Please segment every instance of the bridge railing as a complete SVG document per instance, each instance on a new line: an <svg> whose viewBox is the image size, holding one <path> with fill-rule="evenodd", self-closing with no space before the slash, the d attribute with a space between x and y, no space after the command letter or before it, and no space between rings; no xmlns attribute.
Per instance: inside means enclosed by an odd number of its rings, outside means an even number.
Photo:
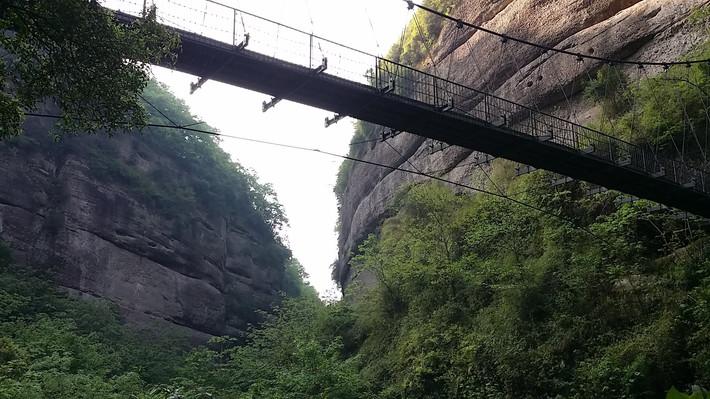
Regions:
<svg viewBox="0 0 710 399"><path fill-rule="evenodd" d="M158 21L164 25L180 29L200 36L236 46L247 42L247 48L251 51L304 67L315 68L321 65L324 59L328 60L327 73L344 79L363 84L369 84L369 72L375 67L374 56L354 48L337 43L309 32L282 24L233 7L220 1L212 0L147 0L145 6L155 5ZM109 8L139 17L143 11L143 0L103 0L103 4Z"/></svg>
<svg viewBox="0 0 710 399"><path fill-rule="evenodd" d="M374 86L379 90L437 108L444 112L453 112L511 132L607 161L618 166L632 168L701 192L710 193L710 176L705 172L675 160L658 157L650 147L633 144L606 134L520 104L436 76L329 40L305 31L293 28L213 0L147 0L146 5L156 5L158 19L161 23L234 46L245 44L249 50L276 59L309 68L316 68L327 58L326 73L354 82ZM143 4L140 0L104 0L108 7L135 15L141 15Z"/></svg>
<svg viewBox="0 0 710 399"><path fill-rule="evenodd" d="M618 166L632 168L701 192L710 193L710 176L704 171L675 160L659 157L650 146L633 144L601 132L511 101L436 76L383 58L378 58L375 70L375 85L379 88L390 88L390 93L430 105L446 112L453 112L468 116L491 125L545 142L558 145L585 155L605 160Z"/></svg>

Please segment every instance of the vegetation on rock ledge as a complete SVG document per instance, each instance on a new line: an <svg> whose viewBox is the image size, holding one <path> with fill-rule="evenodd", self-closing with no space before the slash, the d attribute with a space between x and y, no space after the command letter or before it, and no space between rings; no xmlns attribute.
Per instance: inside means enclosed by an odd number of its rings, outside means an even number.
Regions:
<svg viewBox="0 0 710 399"><path fill-rule="evenodd" d="M559 220L492 197L455 195L447 188L433 184L414 187L400 200L398 215L386 221L378 235L369 238L353 262L359 270L376 275L379 284L357 303L357 324L364 337L360 353L365 365L361 374L371 382L382 397L471 398L489 397L658 398L673 385L710 384L707 299L710 285L710 258L704 233L687 230L670 216L649 214L643 202L614 209L612 197L585 198L583 186L562 193L550 192L543 175L515 180L507 190L511 192L526 190L520 200L561 211L590 229L594 237Z"/></svg>
<svg viewBox="0 0 710 399"><path fill-rule="evenodd" d="M375 276L377 286L353 288L358 299L352 306L352 332L348 346L358 348L355 356L361 362L360 377L366 381L370 397L389 398L642 398L685 398L673 386L696 392L693 397L705 397L701 388L710 386L710 251L707 225L686 221L669 211L652 211L654 204L644 201L620 205L617 192L587 196L588 184L572 183L559 190L549 186L550 176L541 171L515 179L512 162L494 162L491 190L500 188L521 200L573 220L576 226L498 198L455 194L450 188L433 183L404 188L394 205L396 213L363 243L351 264L358 272ZM686 161L701 162L702 156L690 131L707 131L707 95L710 70L706 65L674 67L656 77L631 84L616 68L603 67L585 91L588 98L600 103L603 112L597 127L638 143L648 143L671 155L673 143L697 150L686 152ZM703 59L708 54L704 47L692 56ZM356 133L363 139L364 125ZM341 196L347 184L339 184Z"/></svg>

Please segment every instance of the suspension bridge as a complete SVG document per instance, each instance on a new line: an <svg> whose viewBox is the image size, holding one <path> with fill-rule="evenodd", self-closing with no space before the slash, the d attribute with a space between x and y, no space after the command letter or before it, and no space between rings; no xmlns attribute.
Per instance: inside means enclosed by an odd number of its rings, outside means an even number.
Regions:
<svg viewBox="0 0 710 399"><path fill-rule="evenodd" d="M649 146L637 145L587 127L405 65L352 48L304 31L210 0L183 4L167 2L173 8L172 15L157 3L159 21L177 32L182 40L177 60L165 61L162 66L200 77L191 89L196 90L208 79L263 93L274 97L263 103L264 112L284 99L335 112L333 118L326 120L327 125L347 116L489 154L599 185L705 217L710 217L710 178L707 172L677 160L662 157ZM128 7L116 12L120 22L131 23L141 16L142 9ZM174 7L184 7L182 12L175 11Z"/></svg>

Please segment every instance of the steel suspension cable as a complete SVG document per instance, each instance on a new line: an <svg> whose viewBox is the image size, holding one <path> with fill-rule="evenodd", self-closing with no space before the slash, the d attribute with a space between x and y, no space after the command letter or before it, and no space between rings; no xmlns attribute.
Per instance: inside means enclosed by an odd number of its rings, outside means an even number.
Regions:
<svg viewBox="0 0 710 399"><path fill-rule="evenodd" d="M162 117L175 126L180 126L175 122L161 110L151 102L144 97L144 96L139 94L139 97L152 108L159 113Z"/></svg>
<svg viewBox="0 0 710 399"><path fill-rule="evenodd" d="M523 207L557 219L566 223L572 227L584 232L597 239L606 242L604 239L598 236L588 228L583 226L579 226L573 219L561 214L554 213L539 206L528 203L497 193L465 184L449 180L422 172L384 164L378 162L361 159L347 155L343 155L319 149L269 141L228 134L206 130L162 124L146 124L145 127L179 130L218 137L225 137L238 140L286 148L303 151L312 152L356 162L403 172L421 176L433 180L463 188L476 192L509 201ZM64 117L57 115L34 113L25 113L26 116L33 117L37 117L60 120Z"/></svg>
<svg viewBox="0 0 710 399"><path fill-rule="evenodd" d="M573 110L573 106L571 101L570 96L568 96L561 79L559 70L553 62L550 67L555 69L552 74L557 81L557 85L559 89L562 93L568 108L569 116L570 121L574 116L577 120L575 121L577 125L580 125L578 118L576 118L576 114ZM549 62L553 55L552 54L543 62L545 63Z"/></svg>
<svg viewBox="0 0 710 399"><path fill-rule="evenodd" d="M682 159L684 145L682 142L680 148L677 143L673 134L672 133L669 137L676 151L677 155L680 155ZM659 110L664 108L660 101L658 97L654 86L651 84L651 91L652 97L655 103ZM664 73L665 77L663 79L668 81L668 75L670 72L670 68L667 68Z"/></svg>
<svg viewBox="0 0 710 399"><path fill-rule="evenodd" d="M425 47L427 54L432 62L432 66L436 75L438 75L438 67L437 63L434 58L431 49L430 44L425 35L423 30L420 25L419 20L416 12L413 13L413 18L415 25Z"/></svg>
<svg viewBox="0 0 710 399"><path fill-rule="evenodd" d="M406 157L398 150L388 141L384 141L384 143L388 145L390 149L394 151L397 154L408 164L415 170L420 173L423 173L420 169L415 166L409 159L409 157Z"/></svg>
<svg viewBox="0 0 710 399"><path fill-rule="evenodd" d="M363 6L364 12L370 27L376 46L377 49L379 54L381 54L381 48L375 28L372 20L366 6L364 4Z"/></svg>
<svg viewBox="0 0 710 399"><path fill-rule="evenodd" d="M650 89L651 98L655 105L658 109L662 109L663 107L656 93L655 86L651 84ZM681 149L679 148L673 135L669 135L670 141L677 154L681 154ZM646 75L646 79L652 79L645 68L644 72ZM660 144L657 139L656 145L660 148ZM656 161L658 161L657 157L657 153L653 155L656 156ZM660 125L659 128L660 130Z"/></svg>
<svg viewBox="0 0 710 399"><path fill-rule="evenodd" d="M612 133L616 132L616 128L611 116L602 110L601 114L606 118L611 128ZM604 86L605 84L604 91L604 97L608 97L609 87L609 80L605 78ZM586 73L589 84L590 84L594 81L593 77L592 77L589 69L586 69Z"/></svg>
<svg viewBox="0 0 710 399"><path fill-rule="evenodd" d="M663 62L636 60L624 60L607 58L569 51L533 42L523 39L505 34L485 28L479 25L456 18L445 13L431 8L424 5L415 3L411 0L403 0L411 8L415 7L439 17L453 21L501 38L504 40L514 41L541 49L579 58L588 59L609 63L636 65L646 65L665 66L710 63L710 59L691 60L678 62L674 61Z"/></svg>
<svg viewBox="0 0 710 399"><path fill-rule="evenodd" d="M695 127L688 112L687 107L682 94L680 92L680 88L676 87L675 93L677 97L681 103L685 120L687 121L689 128L698 146L698 150L703 158L703 161L707 162L707 157L705 152L701 144L696 132ZM690 82L690 68L687 68L687 78L684 80L681 79L682 82ZM702 96L701 99L702 102Z"/></svg>
<svg viewBox="0 0 710 399"><path fill-rule="evenodd" d="M446 80L450 80L450 77L452 69L452 65L455 52L458 48L454 48L449 54L448 56L449 60L448 70L447 71ZM462 26L460 29L458 25L454 28L456 31L456 38L454 41L455 46L459 41L461 36Z"/></svg>

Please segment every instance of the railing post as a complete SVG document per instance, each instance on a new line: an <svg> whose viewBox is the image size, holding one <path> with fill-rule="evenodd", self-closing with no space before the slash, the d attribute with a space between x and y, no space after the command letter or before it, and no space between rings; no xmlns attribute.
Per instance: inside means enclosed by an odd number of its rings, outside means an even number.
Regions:
<svg viewBox="0 0 710 399"><path fill-rule="evenodd" d="M374 86L379 90L380 90L380 57L375 57L375 77L374 75L375 81L371 83Z"/></svg>
<svg viewBox="0 0 710 399"><path fill-rule="evenodd" d="M490 123L490 113L488 101L488 95L486 92L484 95L484 106L485 118L486 122Z"/></svg>
<svg viewBox="0 0 710 399"><path fill-rule="evenodd" d="M233 10L233 33L232 37L233 41L233 46L236 46L236 28L237 24L236 22L237 14L236 10Z"/></svg>
<svg viewBox="0 0 710 399"><path fill-rule="evenodd" d="M581 150L580 136L581 136L583 127L578 128L580 129L574 129L572 133L572 138L575 150Z"/></svg>
<svg viewBox="0 0 710 399"><path fill-rule="evenodd" d="M614 162L613 149L613 143L611 137L609 137L608 140L609 149L610 161Z"/></svg>
<svg viewBox="0 0 710 399"><path fill-rule="evenodd" d="M310 34L309 37L309 69L312 69L312 60L313 42L313 34Z"/></svg>
<svg viewBox="0 0 710 399"><path fill-rule="evenodd" d="M433 93L433 104L435 107L438 106L438 91L436 77L435 78L432 74Z"/></svg>

